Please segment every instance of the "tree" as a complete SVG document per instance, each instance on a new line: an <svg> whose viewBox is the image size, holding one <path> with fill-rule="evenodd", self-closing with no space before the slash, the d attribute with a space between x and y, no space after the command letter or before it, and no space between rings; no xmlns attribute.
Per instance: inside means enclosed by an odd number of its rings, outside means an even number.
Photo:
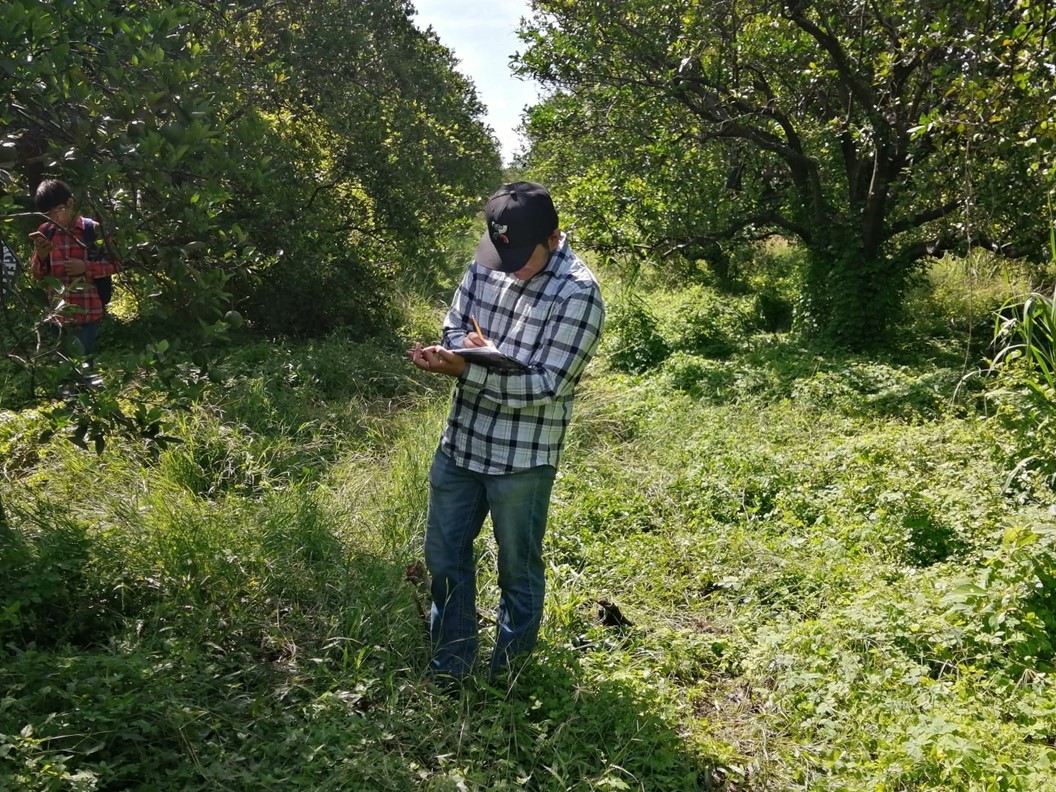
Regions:
<svg viewBox="0 0 1056 792"><path fill-rule="evenodd" d="M259 326L281 331L323 332L337 325L376 326L392 273L420 267L421 252L472 214L500 171L498 145L482 121L483 110L472 87L455 70L452 55L431 35L413 27L413 7L405 0L311 0L307 2L171 3L152 0L130 6L102 0L72 0L61 4L30 2L0 5L0 84L9 100L0 110L0 214L11 214L44 174L67 177L111 230L132 265L123 281L138 283L140 317L155 315L191 324L218 319L234 299Z"/></svg>
<svg viewBox="0 0 1056 792"><path fill-rule="evenodd" d="M240 203L257 211L262 200L268 216L284 218L266 233L270 249L283 251L280 257L244 272L234 285L278 330L303 332L335 324L341 315L354 315L374 303L372 324L385 325L378 317L393 276L418 275L422 262L431 260L442 236L475 213L484 194L497 182L500 165L497 142L480 120L484 111L472 86L457 72L454 58L432 33L420 31L411 24L412 5L394 0L275 2L251 20L253 80L244 80L239 106L255 108L267 125L276 149L300 152L301 166L284 168L280 190L266 196L252 183L240 188ZM290 239L289 228L300 229L299 239ZM283 309L292 303L301 310Z"/></svg>
<svg viewBox="0 0 1056 792"><path fill-rule="evenodd" d="M724 250L775 233L800 241L809 251L799 314L802 327L854 348L882 343L901 305L905 290L927 256L979 245L1007 255L1044 257L1045 185L1032 170L1027 140L1053 141L1053 73L1046 65L1056 14L1041 0L971 4L940 0L908 4L891 0L792 0L776 6L756 0L593 1L537 0L535 17L521 30L528 47L520 58L520 69L556 89L551 98L530 112L531 164L573 197L577 220L605 243L645 245L661 254L683 250L724 263Z"/></svg>

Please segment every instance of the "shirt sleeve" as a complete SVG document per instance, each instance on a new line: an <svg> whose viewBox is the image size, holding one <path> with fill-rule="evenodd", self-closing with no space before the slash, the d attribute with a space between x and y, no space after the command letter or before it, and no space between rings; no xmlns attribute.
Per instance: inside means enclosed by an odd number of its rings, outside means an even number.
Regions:
<svg viewBox="0 0 1056 792"><path fill-rule="evenodd" d="M582 290L571 295L556 309L549 319L548 328L537 351L524 372L498 372L482 366L467 364L461 385L470 390L479 391L482 397L512 408L521 408L544 405L565 397L571 394L585 367L595 352L604 325L604 305L596 287Z"/></svg>
<svg viewBox="0 0 1056 792"><path fill-rule="evenodd" d="M473 267L469 267L466 272L456 291L450 307L443 323L442 336L442 346L448 349L459 349L463 347L471 320L472 298L474 279Z"/></svg>

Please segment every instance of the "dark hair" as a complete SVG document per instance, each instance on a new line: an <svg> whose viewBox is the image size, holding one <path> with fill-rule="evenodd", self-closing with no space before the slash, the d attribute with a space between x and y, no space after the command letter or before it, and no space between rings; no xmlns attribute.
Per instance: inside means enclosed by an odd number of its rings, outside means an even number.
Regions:
<svg viewBox="0 0 1056 792"><path fill-rule="evenodd" d="M63 181L55 179L44 180L37 188L34 197L35 206L39 212L47 212L68 201L72 196L71 188Z"/></svg>

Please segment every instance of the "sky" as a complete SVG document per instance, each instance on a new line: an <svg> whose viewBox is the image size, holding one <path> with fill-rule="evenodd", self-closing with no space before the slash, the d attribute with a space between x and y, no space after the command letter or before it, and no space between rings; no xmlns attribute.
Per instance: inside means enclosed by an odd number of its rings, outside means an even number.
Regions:
<svg viewBox="0 0 1056 792"><path fill-rule="evenodd" d="M520 124L520 115L525 106L535 104L538 98L538 86L534 82L519 80L510 73L509 57L524 47L515 34L522 18L530 15L529 0L412 0L419 14L413 19L420 28L432 27L444 45L451 49L460 62L459 70L474 82L480 100L488 109L484 120L494 131L500 143L503 161L508 165L523 143L514 129Z"/></svg>

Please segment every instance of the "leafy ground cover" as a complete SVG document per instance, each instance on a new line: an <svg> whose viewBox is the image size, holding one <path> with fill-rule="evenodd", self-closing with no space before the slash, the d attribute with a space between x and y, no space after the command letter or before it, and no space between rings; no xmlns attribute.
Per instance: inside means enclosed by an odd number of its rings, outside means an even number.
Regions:
<svg viewBox="0 0 1056 792"><path fill-rule="evenodd" d="M447 389L417 375L400 356L405 340L428 334L436 313L418 317L380 345L339 337L301 345L244 341L209 368L193 406L172 414L177 442L160 451L116 440L98 456L41 431L45 422L33 411L0 414L6 526L0 534L0 787L36 790L182 789L501 790L1056 789L1056 698L1052 678L1056 613L1056 503L1049 471L1055 448L1015 389L967 373L964 345L932 334L886 356L865 358L802 348L788 335L769 333L758 302L694 290L612 295L609 337L585 384L556 491L547 543L549 602L540 651L514 678L475 684L454 697L428 685L420 559L425 473L445 413ZM490 541L480 546L484 610L497 600Z"/></svg>

